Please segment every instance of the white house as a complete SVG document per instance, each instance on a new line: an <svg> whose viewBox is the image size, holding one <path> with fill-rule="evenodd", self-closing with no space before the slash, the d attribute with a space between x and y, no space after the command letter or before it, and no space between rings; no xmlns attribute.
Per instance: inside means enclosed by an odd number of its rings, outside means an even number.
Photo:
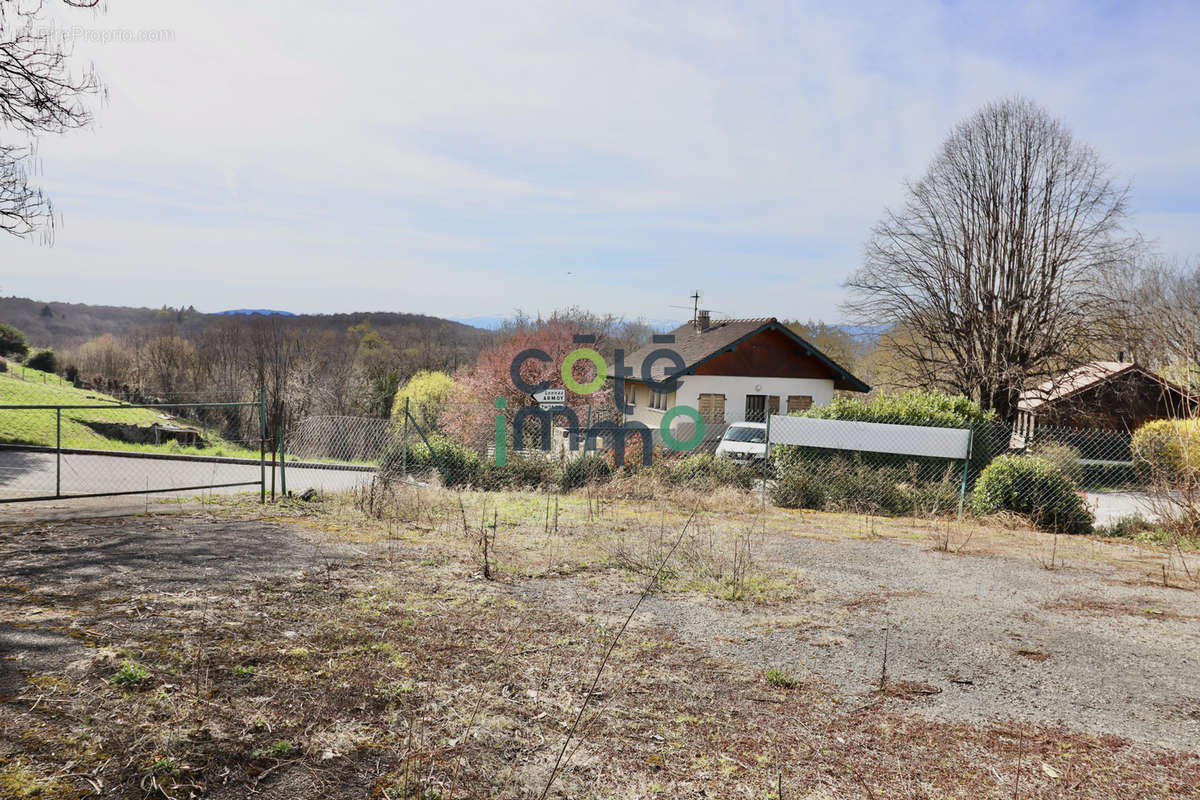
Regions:
<svg viewBox="0 0 1200 800"><path fill-rule="evenodd" d="M870 388L775 318L711 320L708 312L700 312L696 321L682 326L625 357L624 364L634 369L634 375L625 379L626 401L632 408L624 419L641 422L656 431L665 413L677 405L688 405L697 409L711 428L741 421L764 421L767 413L788 413L830 403L836 390L868 392ZM670 349L679 355L683 366L665 358L655 359L650 368L650 380L659 383L670 375L680 376L679 390L669 394L653 391L642 378L642 365L656 350ZM687 417L677 417L671 427L687 423Z"/></svg>

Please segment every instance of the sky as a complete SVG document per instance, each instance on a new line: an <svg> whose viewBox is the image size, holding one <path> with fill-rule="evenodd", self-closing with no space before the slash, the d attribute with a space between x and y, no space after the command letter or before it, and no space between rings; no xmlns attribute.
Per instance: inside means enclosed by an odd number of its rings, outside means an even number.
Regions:
<svg viewBox="0 0 1200 800"><path fill-rule="evenodd" d="M858 266L872 224L903 200L904 181L918 179L953 126L990 101L1021 94L1041 104L1100 154L1118 180L1132 185L1130 224L1170 258L1200 254L1200 96L1196 91L1200 13L1187 3L964 3L648 2L354 3L351 11L300 2L192 3L110 0L102 14L53 6L51 21L71 41L80 67L93 63L109 93L91 128L39 141L40 183L52 197L61 220L52 245L0 237L0 293L46 300L140 306L193 305L202 312L251 307L303 312L400 311L463 318L579 307L631 317L688 318L692 289L719 315L842 320L843 283Z"/></svg>

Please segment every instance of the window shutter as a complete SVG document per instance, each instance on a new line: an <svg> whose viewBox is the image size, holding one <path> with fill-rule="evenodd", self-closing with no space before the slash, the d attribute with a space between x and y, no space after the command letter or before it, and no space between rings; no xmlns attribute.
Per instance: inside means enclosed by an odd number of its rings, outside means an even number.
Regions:
<svg viewBox="0 0 1200 800"><path fill-rule="evenodd" d="M787 402L787 412L790 414L794 412L807 410L811 408L813 403L813 396L801 395L789 395Z"/></svg>

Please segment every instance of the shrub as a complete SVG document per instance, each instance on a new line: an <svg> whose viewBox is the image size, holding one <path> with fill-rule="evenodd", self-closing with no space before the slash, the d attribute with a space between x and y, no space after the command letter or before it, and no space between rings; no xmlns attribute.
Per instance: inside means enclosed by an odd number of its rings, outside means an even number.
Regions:
<svg viewBox="0 0 1200 800"><path fill-rule="evenodd" d="M427 436L437 430L438 422L455 387L455 382L451 376L442 372L422 370L412 376L403 387L397 391L393 403L391 417L398 428L403 425L405 404L407 399L410 414Z"/></svg>
<svg viewBox="0 0 1200 800"><path fill-rule="evenodd" d="M994 420L994 412L983 412L977 403L961 395L952 395L939 391L912 390L904 393L879 395L866 399L837 397L828 405L810 409L803 415L816 418L952 428L967 428L973 425Z"/></svg>
<svg viewBox="0 0 1200 800"><path fill-rule="evenodd" d="M50 348L42 348L31 352L25 362L25 366L33 369L51 373L57 371L57 357L54 351Z"/></svg>
<svg viewBox="0 0 1200 800"><path fill-rule="evenodd" d="M826 494L824 482L818 474L803 469L795 468L781 473L770 486L769 493L773 504L786 508L800 508L821 509L825 508Z"/></svg>
<svg viewBox="0 0 1200 800"><path fill-rule="evenodd" d="M523 456L509 455L504 466L497 465L493 462L485 462L480 465L477 484L478 488L489 491L508 489L536 489L556 485L560 482L560 471L558 465L552 459L535 455Z"/></svg>
<svg viewBox="0 0 1200 800"><path fill-rule="evenodd" d="M21 357L27 353L29 348L27 339L23 333L13 326L5 323L0 323L0 356L8 356L13 355Z"/></svg>
<svg viewBox="0 0 1200 800"><path fill-rule="evenodd" d="M728 459L707 454L695 454L676 460L662 461L661 474L667 482L677 485L702 490L710 490L726 485L742 489L750 489L761 471L745 465L739 465Z"/></svg>
<svg viewBox="0 0 1200 800"><path fill-rule="evenodd" d="M795 448L800 453L791 459L769 488L772 502L782 507L879 514L936 514L947 513L957 508L961 489L952 471L943 470L942 480L927 480L920 477L918 467L914 462L904 466L881 466L858 455L837 454L833 456L808 448Z"/></svg>
<svg viewBox="0 0 1200 800"><path fill-rule="evenodd" d="M981 474L972 494L972 505L977 514L988 514L1006 510L1024 515L1037 527L1069 533L1090 533L1093 520L1074 484L1063 471L1045 459L1029 456L1004 455L997 458Z"/></svg>
<svg viewBox="0 0 1200 800"><path fill-rule="evenodd" d="M996 422L994 412L983 412L977 403L961 395L950 395L940 391L913 391L864 399L837 397L827 406L813 408L801 414L810 418L946 428L972 428L974 432L971 454L971 474L976 475L990 462L994 453L1007 447L1010 430ZM897 467L909 472L915 467L917 472L911 479L925 481L942 481L948 461L942 458L924 458L902 455L871 453L865 456L871 463L884 467ZM851 452L808 449L804 456L797 452L803 448L784 445L774 449L779 461L781 472L788 472L794 459L836 458Z"/></svg>
<svg viewBox="0 0 1200 800"><path fill-rule="evenodd" d="M1194 485L1200 478L1200 419L1158 420L1146 423L1134 432L1131 443L1132 457L1136 468L1150 481Z"/></svg>
<svg viewBox="0 0 1200 800"><path fill-rule="evenodd" d="M1123 516L1109 523L1094 527L1094 533L1099 536L1115 538L1142 538L1148 533L1156 531L1158 527L1156 523L1139 514L1135 514Z"/></svg>
<svg viewBox="0 0 1200 800"><path fill-rule="evenodd" d="M1052 464L1063 472L1074 483L1079 484L1083 476L1083 468L1079 462L1080 456L1079 450L1064 442L1049 439L1035 441L1028 449L1028 455L1040 458Z"/></svg>
<svg viewBox="0 0 1200 800"><path fill-rule="evenodd" d="M0 373L7 373L8 369L7 361L2 357L0 357Z"/></svg>
<svg viewBox="0 0 1200 800"><path fill-rule="evenodd" d="M481 467L480 458L476 453L442 436L432 436L427 446L424 442L408 443L407 465L409 472L420 472L435 470L440 474L443 486L449 487L475 484L478 480ZM380 471L385 475L399 474L405 461L403 445L396 443L385 452L381 460Z"/></svg>
<svg viewBox="0 0 1200 800"><path fill-rule="evenodd" d="M589 483L601 483L607 481L612 472L612 468L604 455L597 453L586 453L566 461L560 477L560 487L563 491L567 491L584 486Z"/></svg>

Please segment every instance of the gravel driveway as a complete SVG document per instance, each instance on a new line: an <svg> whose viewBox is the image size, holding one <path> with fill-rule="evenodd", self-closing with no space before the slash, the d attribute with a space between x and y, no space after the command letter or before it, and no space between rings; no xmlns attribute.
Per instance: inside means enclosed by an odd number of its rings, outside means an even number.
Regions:
<svg viewBox="0 0 1200 800"><path fill-rule="evenodd" d="M1195 751L1200 743L1200 591L1164 587L1123 566L1098 563L1047 569L1033 560L1000 555L958 555L932 550L928 544L901 540L826 540L776 535L755 555L759 560L799 570L807 590L804 597L775 608L663 594L649 596L636 617L639 623L671 630L692 645L743 664L756 674L774 665L806 679L828 681L854 703L869 703L868 694L880 683L886 627L889 681L908 683L915 710L936 717L969 722L1011 718L1124 737L1140 743ZM601 615L632 603L633 596L616 581L599 583L615 593L599 590L595 581L577 577L534 581L522 590L579 613Z"/></svg>

